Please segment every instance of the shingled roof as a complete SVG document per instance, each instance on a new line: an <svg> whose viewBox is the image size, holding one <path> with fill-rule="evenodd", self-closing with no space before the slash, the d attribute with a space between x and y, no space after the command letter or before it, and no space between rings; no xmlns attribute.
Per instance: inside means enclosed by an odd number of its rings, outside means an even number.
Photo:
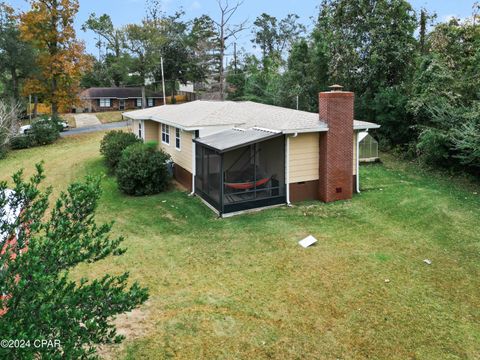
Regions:
<svg viewBox="0 0 480 360"><path fill-rule="evenodd" d="M93 87L80 92L80 99L116 98L121 99L136 98L142 98L142 92L141 87ZM146 96L150 98L163 98L163 95L160 93L156 93L152 91L147 89L146 92Z"/></svg>
<svg viewBox="0 0 480 360"><path fill-rule="evenodd" d="M326 122L319 120L319 114L247 101L242 102L224 101L212 101L198 100L178 105L160 106L123 113L126 117L136 120L151 120L188 130L195 130L210 126L229 126L247 129L252 128L263 128L286 133L307 132L328 131ZM355 121L354 126L355 130L371 129L380 127L377 124Z"/></svg>

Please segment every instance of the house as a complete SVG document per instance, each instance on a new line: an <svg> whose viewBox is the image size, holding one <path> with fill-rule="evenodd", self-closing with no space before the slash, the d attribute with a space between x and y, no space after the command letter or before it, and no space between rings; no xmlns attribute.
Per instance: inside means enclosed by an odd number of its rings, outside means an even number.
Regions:
<svg viewBox="0 0 480 360"><path fill-rule="evenodd" d="M84 90L80 93L81 106L76 109L77 112L90 112L115 111L122 111L142 108L142 87L115 87L97 88L95 87ZM163 95L147 89L146 92L146 107L151 107L158 106L163 104Z"/></svg>
<svg viewBox="0 0 480 360"><path fill-rule="evenodd" d="M160 148L170 154L175 164L174 176L177 180L195 194L199 196L215 211L222 216L245 210L306 200L320 200L326 202L349 199L355 191L359 192L358 163L358 143L359 133L378 128L377 124L354 120L354 94L335 87L332 91L319 93L319 114L251 102L211 101L195 101L183 104L152 108L129 112L123 115L133 120L133 131L145 141L157 141Z"/></svg>

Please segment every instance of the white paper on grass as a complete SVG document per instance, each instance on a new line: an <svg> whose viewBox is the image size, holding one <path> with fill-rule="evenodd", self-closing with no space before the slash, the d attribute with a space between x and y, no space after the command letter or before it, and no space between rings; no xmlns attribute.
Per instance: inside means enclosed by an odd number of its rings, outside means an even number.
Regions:
<svg viewBox="0 0 480 360"><path fill-rule="evenodd" d="M308 236L300 241L299 240L299 245L300 245L305 248L306 248L312 245L317 242L317 239L311 235Z"/></svg>

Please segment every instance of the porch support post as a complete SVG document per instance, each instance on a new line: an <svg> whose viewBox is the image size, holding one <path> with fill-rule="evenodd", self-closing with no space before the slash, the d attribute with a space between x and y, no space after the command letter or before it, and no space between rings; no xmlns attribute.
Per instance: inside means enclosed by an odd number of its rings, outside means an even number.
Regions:
<svg viewBox="0 0 480 360"><path fill-rule="evenodd" d="M193 139L195 139L195 133L192 134L192 189L192 190L190 194L192 197L195 193L195 185L196 167L196 144L197 143L193 142Z"/></svg>
<svg viewBox="0 0 480 360"><path fill-rule="evenodd" d="M220 154L221 159L220 164L220 177L221 175L220 184L221 188L220 195L220 216L222 217L224 213L224 178L225 180L224 173L224 153Z"/></svg>
<svg viewBox="0 0 480 360"><path fill-rule="evenodd" d="M285 169L286 197L286 202L288 206L291 206L290 197L290 189L289 185L290 181L289 160L290 156L290 137L287 133L287 135L285 135ZM294 137L298 136L294 133Z"/></svg>

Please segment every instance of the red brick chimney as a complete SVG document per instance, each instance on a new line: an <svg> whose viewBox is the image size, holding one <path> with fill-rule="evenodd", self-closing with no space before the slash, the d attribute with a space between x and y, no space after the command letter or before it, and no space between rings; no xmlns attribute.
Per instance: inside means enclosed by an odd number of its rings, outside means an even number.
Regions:
<svg viewBox="0 0 480 360"><path fill-rule="evenodd" d="M319 95L319 110L320 120L327 123L329 130L320 134L320 153L319 176L319 199L325 202L330 202L340 200L351 199L353 191L353 143L354 133L353 129L354 111L354 92L341 91L342 87L338 85L333 85L330 92L321 92Z"/></svg>

